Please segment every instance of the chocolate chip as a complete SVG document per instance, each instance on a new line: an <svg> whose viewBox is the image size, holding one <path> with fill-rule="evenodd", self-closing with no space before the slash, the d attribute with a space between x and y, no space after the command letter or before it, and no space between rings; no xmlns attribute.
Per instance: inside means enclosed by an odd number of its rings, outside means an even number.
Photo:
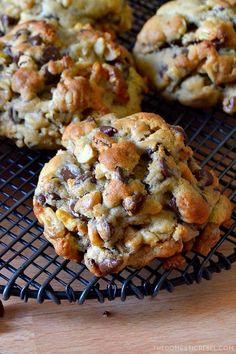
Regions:
<svg viewBox="0 0 236 354"><path fill-rule="evenodd" d="M40 194L36 196L36 199L43 207L46 203L46 199L44 195L42 194Z"/></svg>
<svg viewBox="0 0 236 354"><path fill-rule="evenodd" d="M214 180L212 174L208 171L204 169L201 169L194 171L194 173L193 173L195 177L202 187L206 187L212 185L212 184Z"/></svg>
<svg viewBox="0 0 236 354"><path fill-rule="evenodd" d="M54 193L50 193L50 196L52 200L61 200L61 198L58 194Z"/></svg>
<svg viewBox="0 0 236 354"><path fill-rule="evenodd" d="M179 210L176 202L176 198L174 196L169 200L168 205L178 216L179 214Z"/></svg>
<svg viewBox="0 0 236 354"><path fill-rule="evenodd" d="M77 185L84 182L88 179L90 179L92 183L96 183L96 180L91 171L87 171L81 175L77 176L75 180L75 185Z"/></svg>
<svg viewBox="0 0 236 354"><path fill-rule="evenodd" d="M0 37L4 36L6 34L2 31L0 31Z"/></svg>
<svg viewBox="0 0 236 354"><path fill-rule="evenodd" d="M43 50L42 59L42 63L44 63L44 64L52 60L53 61L59 60L61 57L61 53L60 55L59 49L53 46L48 46Z"/></svg>
<svg viewBox="0 0 236 354"><path fill-rule="evenodd" d="M4 308L4 307L1 300L0 301L0 318L3 318L4 316L4 311L5 313Z"/></svg>
<svg viewBox="0 0 236 354"><path fill-rule="evenodd" d="M98 221L96 225L97 226L97 230L100 237L105 241L109 241L111 238L112 234L112 230L111 226L106 219L102 219Z"/></svg>
<svg viewBox="0 0 236 354"><path fill-rule="evenodd" d="M188 23L187 27L187 31L189 32L196 31L198 28L196 24L194 23Z"/></svg>
<svg viewBox="0 0 236 354"><path fill-rule="evenodd" d="M9 107L8 113L10 120L11 120L15 123L19 123L18 113L12 106L10 109Z"/></svg>
<svg viewBox="0 0 236 354"><path fill-rule="evenodd" d="M122 203L123 206L126 211L132 213L132 214L136 214L140 209L142 205L144 200L144 196L139 192L136 192L135 194L130 197L125 198Z"/></svg>
<svg viewBox="0 0 236 354"><path fill-rule="evenodd" d="M98 129L100 129L100 131L109 136L112 136L118 133L118 130L115 128L111 126L102 126Z"/></svg>
<svg viewBox="0 0 236 354"><path fill-rule="evenodd" d="M119 181L124 182L126 181L126 177L125 177L123 169L120 167L116 167L115 171L115 175L114 173L116 179L121 180Z"/></svg>
<svg viewBox="0 0 236 354"><path fill-rule="evenodd" d="M53 84L55 85L60 81L61 75L59 74L54 75L50 72L49 72L48 68L46 68L44 73L45 83L47 85L53 85Z"/></svg>
<svg viewBox="0 0 236 354"><path fill-rule="evenodd" d="M172 176L172 173L165 159L166 158L162 158L160 161L160 163L161 171L164 177L167 178Z"/></svg>
<svg viewBox="0 0 236 354"><path fill-rule="evenodd" d="M114 273L117 269L122 263L122 261L117 259L112 258L108 259L109 258L105 259L101 262L98 265L99 268L102 274L105 275L112 273Z"/></svg>
<svg viewBox="0 0 236 354"><path fill-rule="evenodd" d="M43 40L40 35L36 35L28 38L28 42L34 46L38 46L42 44L43 42Z"/></svg>
<svg viewBox="0 0 236 354"><path fill-rule="evenodd" d="M69 179L75 179L76 175L67 167L66 167L62 168L62 169L60 173L64 180L65 181L67 182Z"/></svg>
<svg viewBox="0 0 236 354"><path fill-rule="evenodd" d="M1 18L1 22L5 30L6 28L7 30L7 27L15 25L18 21L16 18L6 15L1 15L0 20Z"/></svg>
<svg viewBox="0 0 236 354"><path fill-rule="evenodd" d="M154 152L153 150L149 148L150 149L146 149L143 153L141 157L142 159L146 160L150 160L152 157L153 152Z"/></svg>

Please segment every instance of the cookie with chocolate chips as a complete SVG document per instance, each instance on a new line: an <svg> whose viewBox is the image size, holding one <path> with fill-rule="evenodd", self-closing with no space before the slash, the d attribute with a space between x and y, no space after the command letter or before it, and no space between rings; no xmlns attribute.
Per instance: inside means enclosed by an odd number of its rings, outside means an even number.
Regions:
<svg viewBox="0 0 236 354"><path fill-rule="evenodd" d="M81 29L67 29L41 21L34 20L19 24L8 34L0 38L0 135L13 139L20 148L25 145L29 147L53 149L60 146L63 130L71 121L76 122L91 116L100 116L113 111L119 117L139 111L145 85L140 75L135 70L131 56L125 48L115 43L109 33L96 31L90 26L86 26Z"/></svg>
<svg viewBox="0 0 236 354"><path fill-rule="evenodd" d="M148 77L152 86L168 100L177 100L184 105L199 108L209 107L220 105L226 113L232 114L236 112L236 0L176 0L168 2L157 10L157 14L147 21L138 36L134 50L137 65L141 72Z"/></svg>
<svg viewBox="0 0 236 354"><path fill-rule="evenodd" d="M122 0L56 0L5 0L0 0L0 30L2 35L7 32L20 21L23 21L31 19L42 19L47 18L50 20L58 23L64 27L71 28L78 24L90 24L101 30L111 31L113 33L118 32L118 33L126 31L131 28L132 20L131 10L126 1Z"/></svg>
<svg viewBox="0 0 236 354"><path fill-rule="evenodd" d="M84 260L89 270L97 276L118 272L127 266L139 268L147 264L156 257L164 259L171 257L165 266L183 263L179 253L183 250L193 249L206 255L220 236L219 226L231 217L231 205L227 197L221 193L218 181L213 171L202 169L194 159L192 149L186 145L186 137L182 128L169 125L160 116L149 113L139 113L117 120L112 113L99 119L89 120L71 124L64 132L62 141L65 149L59 151L53 159L45 165L40 175L34 198L34 213L44 228L44 235L53 245L58 255L70 260L79 261Z"/></svg>

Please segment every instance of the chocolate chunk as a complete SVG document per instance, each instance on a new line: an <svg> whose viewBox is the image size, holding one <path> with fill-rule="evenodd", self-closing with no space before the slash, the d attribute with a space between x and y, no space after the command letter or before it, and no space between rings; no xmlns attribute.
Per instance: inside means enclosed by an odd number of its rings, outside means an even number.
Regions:
<svg viewBox="0 0 236 354"><path fill-rule="evenodd" d="M79 218L82 221L87 223L89 220L90 219L85 216L75 211L75 209L76 201L72 201L69 205L69 208L71 213L75 218Z"/></svg>
<svg viewBox="0 0 236 354"><path fill-rule="evenodd" d="M115 172L115 178L121 181L121 182L125 182L126 181L126 177L125 177L123 169L120 167L116 167Z"/></svg>
<svg viewBox="0 0 236 354"><path fill-rule="evenodd" d="M43 207L46 203L46 199L44 195L42 194L40 194L36 196L36 199Z"/></svg>
<svg viewBox="0 0 236 354"><path fill-rule="evenodd" d="M168 205L178 216L179 214L179 210L176 202L176 198L174 196L169 200Z"/></svg>
<svg viewBox="0 0 236 354"><path fill-rule="evenodd" d="M75 179L76 177L76 176L68 167L64 167L64 169L63 167L60 173L63 178L66 182L70 179Z"/></svg>
<svg viewBox="0 0 236 354"><path fill-rule="evenodd" d="M168 69L168 67L165 63L164 65L161 65L159 72L160 79L161 77L162 79L164 75Z"/></svg>
<svg viewBox="0 0 236 354"><path fill-rule="evenodd" d="M73 201L69 204L69 208L71 213L74 217L79 218L80 216L80 214L76 212L74 208L75 208L76 202L77 201Z"/></svg>
<svg viewBox="0 0 236 354"><path fill-rule="evenodd" d="M126 211L132 213L132 214L136 214L140 209L142 205L144 200L144 196L139 192L136 193L130 197L125 198L122 203L123 206Z"/></svg>
<svg viewBox="0 0 236 354"><path fill-rule="evenodd" d="M98 129L100 129L100 131L107 135L111 137L112 136L118 133L118 130L115 128L111 126L102 126Z"/></svg>
<svg viewBox="0 0 236 354"><path fill-rule="evenodd" d="M17 24L18 20L16 18L6 15L1 15L0 19L3 27L5 28L3 29L7 29L7 27L12 26L16 24Z"/></svg>
<svg viewBox="0 0 236 354"><path fill-rule="evenodd" d="M96 183L96 179L93 175L91 171L87 171L81 175L77 176L75 180L75 185L77 185L84 182L88 179L92 179L91 180L92 183Z"/></svg>
<svg viewBox="0 0 236 354"><path fill-rule="evenodd" d="M111 238L112 234L112 230L111 226L106 219L102 219L98 221L96 227L97 225L97 230L100 237L105 241L109 241Z"/></svg>
<svg viewBox="0 0 236 354"><path fill-rule="evenodd" d="M172 173L165 159L166 158L162 158L160 161L160 163L161 171L164 177L167 178L172 176Z"/></svg>
<svg viewBox="0 0 236 354"><path fill-rule="evenodd" d="M122 261L117 259L112 258L109 258L105 259L101 262L98 265L99 268L102 274L105 275L112 273L114 273L117 269L122 263Z"/></svg>
<svg viewBox="0 0 236 354"><path fill-rule="evenodd" d="M61 59L61 55L58 48L57 48L53 46L48 46L43 50L42 59L42 63L44 64L52 60L53 61L55 61Z"/></svg>
<svg viewBox="0 0 236 354"><path fill-rule="evenodd" d="M193 172L193 173L198 182L199 182L200 186L205 187L212 185L214 180L212 174L208 171L204 169L200 169Z"/></svg>
<svg viewBox="0 0 236 354"><path fill-rule="evenodd" d="M34 46L38 46L42 44L43 42L43 40L40 35L36 35L28 38L28 42Z"/></svg>
<svg viewBox="0 0 236 354"><path fill-rule="evenodd" d="M55 85L60 81L61 75L59 74L54 75L50 72L49 72L48 68L46 68L44 73L45 83L47 85L53 85L53 84Z"/></svg>
<svg viewBox="0 0 236 354"><path fill-rule="evenodd" d="M13 62L17 64L18 64L20 57L24 54L21 52L18 53L13 56Z"/></svg>

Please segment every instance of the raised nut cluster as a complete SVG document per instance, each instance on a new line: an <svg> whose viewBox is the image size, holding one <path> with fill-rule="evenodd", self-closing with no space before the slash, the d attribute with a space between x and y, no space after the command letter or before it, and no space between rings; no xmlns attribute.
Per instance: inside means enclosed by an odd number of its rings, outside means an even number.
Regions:
<svg viewBox="0 0 236 354"><path fill-rule="evenodd" d="M45 148L55 148L61 145L61 136L64 129L71 121L75 122L85 118L92 114L99 116L113 111L119 117L139 111L142 94L145 88L145 84L134 68L132 58L126 49L114 42L109 33L96 31L89 26L71 30L43 21L32 20L19 24L6 35L0 38L0 135L14 139L19 147L26 145L30 147Z"/></svg>
<svg viewBox="0 0 236 354"><path fill-rule="evenodd" d="M217 105L221 105L226 113L232 114L236 112L236 0L177 0L171 1L159 8L155 16L149 19L144 26L138 36L134 51L138 67L143 74L147 76L152 84L167 99L180 101L184 105L195 107L209 107Z"/></svg>
<svg viewBox="0 0 236 354"><path fill-rule="evenodd" d="M126 31L130 29L132 22L131 8L128 5L126 1L122 0L38 0L0 0L0 34L5 34L15 25L20 21L23 21L33 19L41 19L46 18L53 22L54 21L67 28L71 28L79 24L90 24L101 30L105 30L113 33Z"/></svg>
<svg viewBox="0 0 236 354"><path fill-rule="evenodd" d="M78 261L84 260L90 271L98 276L117 272L128 266L138 268L144 266L156 257L164 259L175 256L165 264L181 264L182 260L179 253L184 250L193 250L206 254L220 237L219 226L231 217L231 205L227 197L221 194L219 184L214 172L201 168L194 159L192 149L186 145L186 135L181 127L168 125L160 116L149 113L139 113L122 119L116 119L111 113L99 119L90 118L82 122L72 124L64 131L63 140L64 150L60 150L52 160L45 165L40 175L34 199L34 211L39 221L43 225L46 238L53 244L57 253L67 259Z"/></svg>

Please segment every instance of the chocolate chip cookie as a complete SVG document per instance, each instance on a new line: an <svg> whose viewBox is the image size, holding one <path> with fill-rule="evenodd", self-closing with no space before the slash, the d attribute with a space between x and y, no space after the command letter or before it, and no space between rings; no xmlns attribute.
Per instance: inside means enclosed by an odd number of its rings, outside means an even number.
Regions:
<svg viewBox="0 0 236 354"><path fill-rule="evenodd" d="M2 34L8 32L11 27L21 21L32 19L41 19L46 18L57 21L64 27L71 28L78 23L86 24L89 23L100 29L115 32L123 32L131 28L132 20L131 10L126 1L122 0L56 0L6 0L0 0L0 30Z"/></svg>
<svg viewBox="0 0 236 354"><path fill-rule="evenodd" d="M200 108L221 105L226 113L232 114L236 112L236 0L175 0L163 5L152 18L147 21L138 36L134 51L138 66L141 72L149 78L153 86L165 97L170 100L177 100L185 105Z"/></svg>
<svg viewBox="0 0 236 354"><path fill-rule="evenodd" d="M144 82L135 70L132 58L126 49L114 42L110 34L94 30L90 26L86 26L81 29L67 29L41 21L32 20L17 25L11 32L0 38L0 135L14 139L19 147L26 145L30 147L53 149L59 146L64 128L72 121L78 121L90 116L99 116L113 111L119 117L139 111L142 94L145 88Z"/></svg>
<svg viewBox="0 0 236 354"><path fill-rule="evenodd" d="M221 193L218 181L213 171L201 168L194 159L192 149L186 145L186 135L181 127L168 125L160 116L150 113L139 113L117 120L113 114L106 115L98 120L91 118L68 126L63 135L63 144L66 150L60 150L52 160L45 165L40 175L34 198L34 212L44 229L44 235L53 245L58 255L70 260L79 261L83 259L89 270L97 276L101 276L119 271L128 266L139 268L147 264L156 257L164 259L178 254L184 250L190 249L207 254L220 236L219 226L231 217L231 205L227 197ZM175 263L181 263L177 256Z"/></svg>

